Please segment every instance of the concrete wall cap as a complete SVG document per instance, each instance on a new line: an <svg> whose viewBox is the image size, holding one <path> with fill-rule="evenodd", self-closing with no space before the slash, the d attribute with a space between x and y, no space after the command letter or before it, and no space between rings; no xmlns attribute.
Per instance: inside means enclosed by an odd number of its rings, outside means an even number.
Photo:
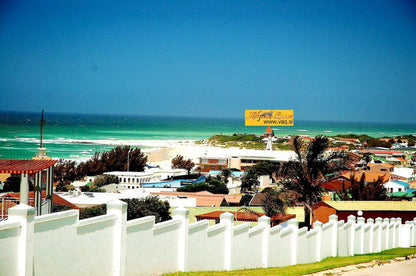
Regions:
<svg viewBox="0 0 416 276"><path fill-rule="evenodd" d="M9 212L9 216L19 216L23 217L30 216L35 216L36 210L36 209L28 205L24 204L20 204L18 205L13 207L9 209L8 214Z"/></svg>
<svg viewBox="0 0 416 276"><path fill-rule="evenodd" d="M185 208L181 207L179 208L177 208L172 211L172 215L175 216L183 216L187 218L189 217L189 210Z"/></svg>
<svg viewBox="0 0 416 276"><path fill-rule="evenodd" d="M329 221L338 221L338 216L334 214L333 214L329 216Z"/></svg>

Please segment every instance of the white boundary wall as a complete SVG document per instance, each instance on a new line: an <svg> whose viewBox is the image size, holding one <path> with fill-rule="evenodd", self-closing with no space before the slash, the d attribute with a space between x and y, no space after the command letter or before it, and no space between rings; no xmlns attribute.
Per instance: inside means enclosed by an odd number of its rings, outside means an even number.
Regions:
<svg viewBox="0 0 416 276"><path fill-rule="evenodd" d="M127 204L120 201L114 201L108 204L106 215L83 220L79 220L78 209L35 217L35 208L22 204L9 209L9 220L0 222L0 275L154 275L182 271L230 270L250 268L273 267L315 262L330 256L348 256L356 254L371 253L397 247L408 247L416 245L416 218L403 224L400 218L368 220L349 216L347 222L339 221L335 215L330 216L328 223L314 222L314 228L309 231L305 228L298 229L298 222L294 219L289 221L284 229L280 226L270 227L270 217L260 217L258 226L250 229L249 224L233 225L234 216L230 213L222 213L220 223L210 227L207 221L200 221L192 224L188 223L189 211L181 208L175 209L172 214L173 220L155 224L155 218L151 216L129 221L126 220Z"/></svg>

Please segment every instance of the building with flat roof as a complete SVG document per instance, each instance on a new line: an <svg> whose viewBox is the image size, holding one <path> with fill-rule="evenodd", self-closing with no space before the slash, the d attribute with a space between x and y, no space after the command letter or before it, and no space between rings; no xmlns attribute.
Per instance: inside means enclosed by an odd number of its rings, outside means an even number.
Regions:
<svg viewBox="0 0 416 276"><path fill-rule="evenodd" d="M252 166L258 163L267 161L277 163L283 162L287 162L296 159L295 152L291 151L278 151L258 150L236 149L221 149L221 151L213 154L206 152L204 156L199 157L199 162L198 164L202 172L208 172L212 170L222 170L228 168L237 169L243 171Z"/></svg>
<svg viewBox="0 0 416 276"><path fill-rule="evenodd" d="M187 175L187 170L183 169L166 169L153 168L145 170L144 172L115 171L111 172L105 172L104 175L112 175L118 177L120 186L125 187L129 189L136 189L140 187L145 183L160 182L160 181L169 179L176 176Z"/></svg>

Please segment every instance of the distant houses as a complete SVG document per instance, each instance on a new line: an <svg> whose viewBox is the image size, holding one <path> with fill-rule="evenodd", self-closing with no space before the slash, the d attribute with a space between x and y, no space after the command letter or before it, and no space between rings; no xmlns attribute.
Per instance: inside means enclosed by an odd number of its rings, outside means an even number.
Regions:
<svg viewBox="0 0 416 276"><path fill-rule="evenodd" d="M348 216L352 215L365 218L366 219L375 219L379 217L386 218L396 218L398 217L405 221L413 220L416 216L416 202L412 201L327 201L316 204L314 207L314 216L319 222L325 223L329 221L329 215L337 215L339 220L347 221Z"/></svg>

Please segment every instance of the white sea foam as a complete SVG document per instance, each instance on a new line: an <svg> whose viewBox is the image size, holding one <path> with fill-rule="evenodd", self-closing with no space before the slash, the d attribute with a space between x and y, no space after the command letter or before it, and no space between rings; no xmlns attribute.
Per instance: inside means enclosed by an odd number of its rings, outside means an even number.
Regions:
<svg viewBox="0 0 416 276"><path fill-rule="evenodd" d="M302 132L307 132L308 130L303 129L299 129L295 131Z"/></svg>
<svg viewBox="0 0 416 276"><path fill-rule="evenodd" d="M134 146L157 147L174 147L179 145L190 144L194 144L195 140L160 140L122 140L113 138L107 139L68 139L60 137L56 139L44 139L44 143L59 144L80 144L103 145L119 146L126 145ZM39 139L35 138L17 138L13 139L2 139L2 141L15 141L31 143L39 143Z"/></svg>

